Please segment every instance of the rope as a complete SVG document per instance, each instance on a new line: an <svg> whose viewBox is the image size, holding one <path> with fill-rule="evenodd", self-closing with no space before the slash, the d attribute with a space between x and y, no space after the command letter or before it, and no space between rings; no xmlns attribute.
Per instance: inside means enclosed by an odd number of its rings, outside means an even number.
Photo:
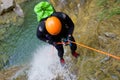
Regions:
<svg viewBox="0 0 120 80"><path fill-rule="evenodd" d="M71 41L67 43L73 43L77 45L81 46L90 50L92 50L102 54L104 54L113 58L116 59L120 60L120 57L116 56L106 52L93 48L85 45L81 43L73 42L75 41ZM63 42L59 42L56 44L63 44Z"/></svg>

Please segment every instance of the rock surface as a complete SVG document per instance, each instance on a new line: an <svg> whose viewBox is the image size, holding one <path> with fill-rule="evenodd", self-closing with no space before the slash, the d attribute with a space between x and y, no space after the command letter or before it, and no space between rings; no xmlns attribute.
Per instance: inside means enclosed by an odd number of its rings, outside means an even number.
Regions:
<svg viewBox="0 0 120 80"><path fill-rule="evenodd" d="M1 0L2 5L1 3L0 8L0 14L3 14L5 12L10 11L14 8L15 4L15 1L13 0Z"/></svg>
<svg viewBox="0 0 120 80"><path fill-rule="evenodd" d="M0 15L2 15L7 12L12 11L14 11L18 16L23 17L24 17L24 15L23 11L19 5L20 4L17 4L15 0L1 0L0 3Z"/></svg>
<svg viewBox="0 0 120 80"><path fill-rule="evenodd" d="M24 14L22 9L21 9L20 5L16 3L16 5L14 9L13 10L18 16L23 17L24 17Z"/></svg>

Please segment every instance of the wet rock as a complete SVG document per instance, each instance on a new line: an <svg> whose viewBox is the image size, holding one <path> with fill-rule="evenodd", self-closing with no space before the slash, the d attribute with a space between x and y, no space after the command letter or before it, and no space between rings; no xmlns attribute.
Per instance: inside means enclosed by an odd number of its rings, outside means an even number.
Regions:
<svg viewBox="0 0 120 80"><path fill-rule="evenodd" d="M13 0L1 0L2 5L1 3L0 8L0 14L4 14L2 13L10 11L14 8L15 4L15 1Z"/></svg>
<svg viewBox="0 0 120 80"><path fill-rule="evenodd" d="M105 43L107 43L108 42L106 38L103 36L98 36L99 41L101 41Z"/></svg>
<svg viewBox="0 0 120 80"><path fill-rule="evenodd" d="M23 11L20 6L16 3L16 5L14 9L13 9L16 14L21 17L24 17L24 15Z"/></svg>
<svg viewBox="0 0 120 80"><path fill-rule="evenodd" d="M1 0L0 11L0 15L4 14L5 13L10 11L14 11L18 16L23 17L24 17L24 15L23 11L19 5L19 4L16 3L15 0Z"/></svg>
<svg viewBox="0 0 120 80"><path fill-rule="evenodd" d="M110 57L108 56L104 58L99 62L103 63L110 60Z"/></svg>
<svg viewBox="0 0 120 80"><path fill-rule="evenodd" d="M119 77L116 75L111 75L112 79L117 80L119 80Z"/></svg>
<svg viewBox="0 0 120 80"><path fill-rule="evenodd" d="M109 32L106 32L104 33L106 37L111 38L112 38L112 39L117 37L117 35L113 33Z"/></svg>
<svg viewBox="0 0 120 80"><path fill-rule="evenodd" d="M86 2L86 0L80 0L81 5L84 5Z"/></svg>
<svg viewBox="0 0 120 80"><path fill-rule="evenodd" d="M17 66L15 67L9 68L5 70L1 70L0 73L0 80L19 80L17 79L11 79L11 77L15 75L19 70L21 70L22 67L21 66ZM23 80L28 80L26 79L20 79Z"/></svg>
<svg viewBox="0 0 120 80"><path fill-rule="evenodd" d="M2 13L2 9L0 4L0 16Z"/></svg>
<svg viewBox="0 0 120 80"><path fill-rule="evenodd" d="M116 71L118 71L120 74L120 66L117 66Z"/></svg>

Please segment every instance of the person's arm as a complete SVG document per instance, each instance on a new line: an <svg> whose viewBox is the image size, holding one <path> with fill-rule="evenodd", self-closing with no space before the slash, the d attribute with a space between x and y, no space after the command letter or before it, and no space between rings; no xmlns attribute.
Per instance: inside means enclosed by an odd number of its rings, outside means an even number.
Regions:
<svg viewBox="0 0 120 80"><path fill-rule="evenodd" d="M38 39L44 41L45 43L47 39L46 38L43 33L44 32L39 31L39 27L38 27L36 36L37 36Z"/></svg>
<svg viewBox="0 0 120 80"><path fill-rule="evenodd" d="M62 21L66 26L64 27L68 27L68 35L72 35L74 30L74 24L70 17L66 14L62 12L55 12L51 15L54 16L58 17L61 21L62 19Z"/></svg>
<svg viewBox="0 0 120 80"><path fill-rule="evenodd" d="M68 15L64 14L63 13L64 18L63 16L65 24L69 27L68 31L68 35L72 35L74 30L74 24L70 17Z"/></svg>
<svg viewBox="0 0 120 80"><path fill-rule="evenodd" d="M41 21L37 29L37 35L36 33L37 38L41 40L50 44L54 44L53 43L52 37L48 34L47 33L45 28L45 24L43 20L42 23Z"/></svg>

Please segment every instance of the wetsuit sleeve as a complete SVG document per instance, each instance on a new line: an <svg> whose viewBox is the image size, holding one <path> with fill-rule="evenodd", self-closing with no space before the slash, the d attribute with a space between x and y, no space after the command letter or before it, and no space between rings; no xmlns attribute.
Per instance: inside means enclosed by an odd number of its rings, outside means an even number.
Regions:
<svg viewBox="0 0 120 80"><path fill-rule="evenodd" d="M68 35L71 34L73 34L74 28L74 24L70 17L66 14L62 12L56 12L52 14L52 15L57 17L61 20L63 25L65 26L63 27L68 27L65 29L68 29Z"/></svg>
<svg viewBox="0 0 120 80"><path fill-rule="evenodd" d="M67 27L68 26L69 27L68 32L68 34L73 34L74 28L74 24L70 17L68 15L64 14L63 15L64 21Z"/></svg>
<svg viewBox="0 0 120 80"><path fill-rule="evenodd" d="M52 37L48 34L47 33L45 27L45 23L44 22L40 22L40 24L38 26L37 30L37 34L36 34L38 39L48 43L50 44L54 44L53 43Z"/></svg>
<svg viewBox="0 0 120 80"><path fill-rule="evenodd" d="M38 39L43 41L46 42L46 38L45 37L44 32L41 26L44 26L43 23L40 23L38 26L37 30L37 34L36 35Z"/></svg>

